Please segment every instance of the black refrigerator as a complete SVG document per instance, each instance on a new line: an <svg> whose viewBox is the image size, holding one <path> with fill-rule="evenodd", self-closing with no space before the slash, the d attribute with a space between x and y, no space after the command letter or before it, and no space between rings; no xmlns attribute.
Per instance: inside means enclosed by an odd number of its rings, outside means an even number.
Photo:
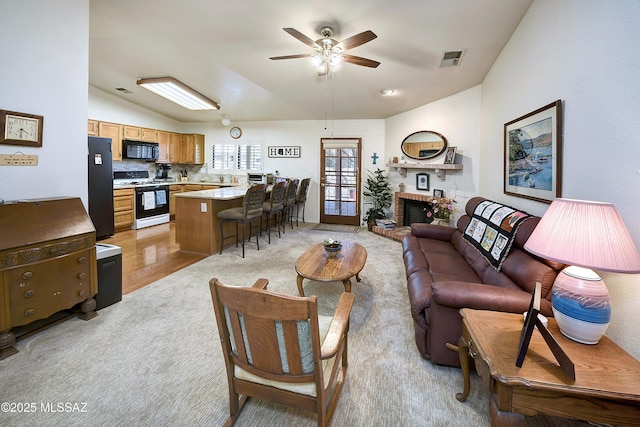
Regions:
<svg viewBox="0 0 640 427"><path fill-rule="evenodd" d="M112 152L111 148L112 142L110 138L90 137L88 139L88 195L89 215L93 223L96 230L96 239L104 239L114 234L113 180L112 163Z"/></svg>

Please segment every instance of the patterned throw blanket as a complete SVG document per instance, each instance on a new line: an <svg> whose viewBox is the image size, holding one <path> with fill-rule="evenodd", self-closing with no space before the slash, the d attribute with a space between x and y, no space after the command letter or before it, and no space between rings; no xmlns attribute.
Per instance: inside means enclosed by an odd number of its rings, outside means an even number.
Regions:
<svg viewBox="0 0 640 427"><path fill-rule="evenodd" d="M531 215L502 204L491 201L484 201L477 206L473 214L470 222L464 232L464 238L472 244L485 258L495 269L499 271L504 260L508 255L518 229L522 222L531 217Z"/></svg>

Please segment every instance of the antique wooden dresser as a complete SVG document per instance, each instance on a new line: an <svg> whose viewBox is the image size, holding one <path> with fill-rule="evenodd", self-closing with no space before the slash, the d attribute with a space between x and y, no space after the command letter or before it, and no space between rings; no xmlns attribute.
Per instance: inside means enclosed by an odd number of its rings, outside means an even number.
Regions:
<svg viewBox="0 0 640 427"><path fill-rule="evenodd" d="M95 240L95 229L79 197L31 200L0 204L0 360L17 353L15 346L16 335L13 329L47 318L63 310L76 309L82 319L88 320L96 316L94 295L98 292Z"/></svg>

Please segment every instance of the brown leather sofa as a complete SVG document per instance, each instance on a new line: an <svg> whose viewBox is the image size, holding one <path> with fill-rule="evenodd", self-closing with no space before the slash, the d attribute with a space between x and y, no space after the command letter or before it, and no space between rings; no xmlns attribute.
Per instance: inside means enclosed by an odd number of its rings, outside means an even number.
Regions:
<svg viewBox="0 0 640 427"><path fill-rule="evenodd" d="M558 272L565 265L535 257L524 250L523 246L540 219L534 216L522 222L515 235L515 239L507 256L498 271L462 236L477 205L488 199L476 197L467 202L465 213L457 222L457 228L420 223L414 223L411 228L411 235L405 236L402 242L408 292L414 325L416 345L424 358L438 364L459 367L458 353L446 348L445 343L457 344L462 330L462 321L459 312L461 308L481 309L517 313L523 313L528 309L536 282L541 282L541 314L552 317L551 302L551 288ZM517 352L517 344L512 351Z"/></svg>

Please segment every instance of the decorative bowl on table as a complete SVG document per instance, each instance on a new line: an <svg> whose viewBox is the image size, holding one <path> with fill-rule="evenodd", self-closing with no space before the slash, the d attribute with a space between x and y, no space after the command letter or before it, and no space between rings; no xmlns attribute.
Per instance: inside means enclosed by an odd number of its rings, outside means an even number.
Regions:
<svg viewBox="0 0 640 427"><path fill-rule="evenodd" d="M325 251L326 251L329 257L334 257L339 253L342 248L342 243L338 240L329 239L325 239L323 243Z"/></svg>

